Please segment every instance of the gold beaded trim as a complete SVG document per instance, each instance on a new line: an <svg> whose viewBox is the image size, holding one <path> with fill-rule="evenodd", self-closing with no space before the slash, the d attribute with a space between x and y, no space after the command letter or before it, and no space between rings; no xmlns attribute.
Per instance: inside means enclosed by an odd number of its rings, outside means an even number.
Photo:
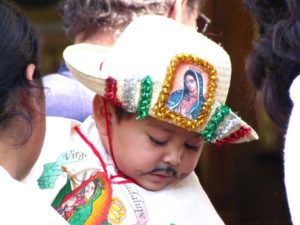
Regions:
<svg viewBox="0 0 300 225"><path fill-rule="evenodd" d="M213 104L217 86L217 72L213 66L208 62L197 57L191 54L177 54L171 61L167 71L167 73L157 102L153 109L156 117L159 119L169 121L185 129L193 131L200 131L206 123L211 110ZM189 119L177 114L166 107L169 96L172 89L172 85L174 81L175 77L175 73L177 68L180 63L192 64L193 65L199 67L203 70L208 74L208 86L207 91L205 97L205 101L202 107L201 112L197 118L193 120Z"/></svg>

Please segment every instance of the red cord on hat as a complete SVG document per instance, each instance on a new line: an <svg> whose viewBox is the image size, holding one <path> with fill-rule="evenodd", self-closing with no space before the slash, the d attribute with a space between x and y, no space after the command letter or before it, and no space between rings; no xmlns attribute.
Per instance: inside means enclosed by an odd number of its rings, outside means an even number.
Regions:
<svg viewBox="0 0 300 225"><path fill-rule="evenodd" d="M117 97L117 81L111 77L108 77L106 80L106 84L105 97L109 102L115 106L120 107L122 107L122 104Z"/></svg>

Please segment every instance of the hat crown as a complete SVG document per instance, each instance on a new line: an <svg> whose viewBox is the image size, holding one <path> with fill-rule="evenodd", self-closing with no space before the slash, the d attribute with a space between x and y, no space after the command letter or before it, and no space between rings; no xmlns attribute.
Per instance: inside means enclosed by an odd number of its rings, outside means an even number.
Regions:
<svg viewBox="0 0 300 225"><path fill-rule="evenodd" d="M231 63L230 58L226 51L219 45L193 29L164 16L148 15L136 19L128 26L119 39L103 64L101 75L114 77L117 80L124 80L130 78L141 79L148 75L152 78L153 82L163 83L167 74L167 70L170 66L170 63L177 55L182 54L193 56L209 63L216 69L218 78L215 100L220 102L225 103L230 85L231 71Z"/></svg>

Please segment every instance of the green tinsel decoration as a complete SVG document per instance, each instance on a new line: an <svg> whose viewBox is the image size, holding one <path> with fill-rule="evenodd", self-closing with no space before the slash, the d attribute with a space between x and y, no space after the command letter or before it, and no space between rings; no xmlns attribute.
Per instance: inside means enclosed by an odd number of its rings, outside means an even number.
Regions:
<svg viewBox="0 0 300 225"><path fill-rule="evenodd" d="M224 105L220 105L215 111L215 112L205 128L201 133L202 137L203 136L207 142L210 142L213 138L214 137L218 126L229 113L230 112L230 108L228 106Z"/></svg>
<svg viewBox="0 0 300 225"><path fill-rule="evenodd" d="M153 84L152 80L150 76L147 76L142 80L141 85L141 90L139 103L137 109L137 115L136 119L145 119L148 115L148 113L150 106L152 96L153 88Z"/></svg>

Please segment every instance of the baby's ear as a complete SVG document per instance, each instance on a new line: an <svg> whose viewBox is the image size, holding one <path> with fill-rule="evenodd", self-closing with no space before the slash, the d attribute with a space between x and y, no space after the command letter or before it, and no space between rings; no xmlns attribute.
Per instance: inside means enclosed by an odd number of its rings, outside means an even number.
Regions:
<svg viewBox="0 0 300 225"><path fill-rule="evenodd" d="M108 124L110 127L111 123L111 118L112 114L111 110L112 110L110 106L103 97L99 95L95 95L94 99L93 100L93 112L96 123L100 134L101 135L107 136L108 135L107 130L107 123L110 123Z"/></svg>

